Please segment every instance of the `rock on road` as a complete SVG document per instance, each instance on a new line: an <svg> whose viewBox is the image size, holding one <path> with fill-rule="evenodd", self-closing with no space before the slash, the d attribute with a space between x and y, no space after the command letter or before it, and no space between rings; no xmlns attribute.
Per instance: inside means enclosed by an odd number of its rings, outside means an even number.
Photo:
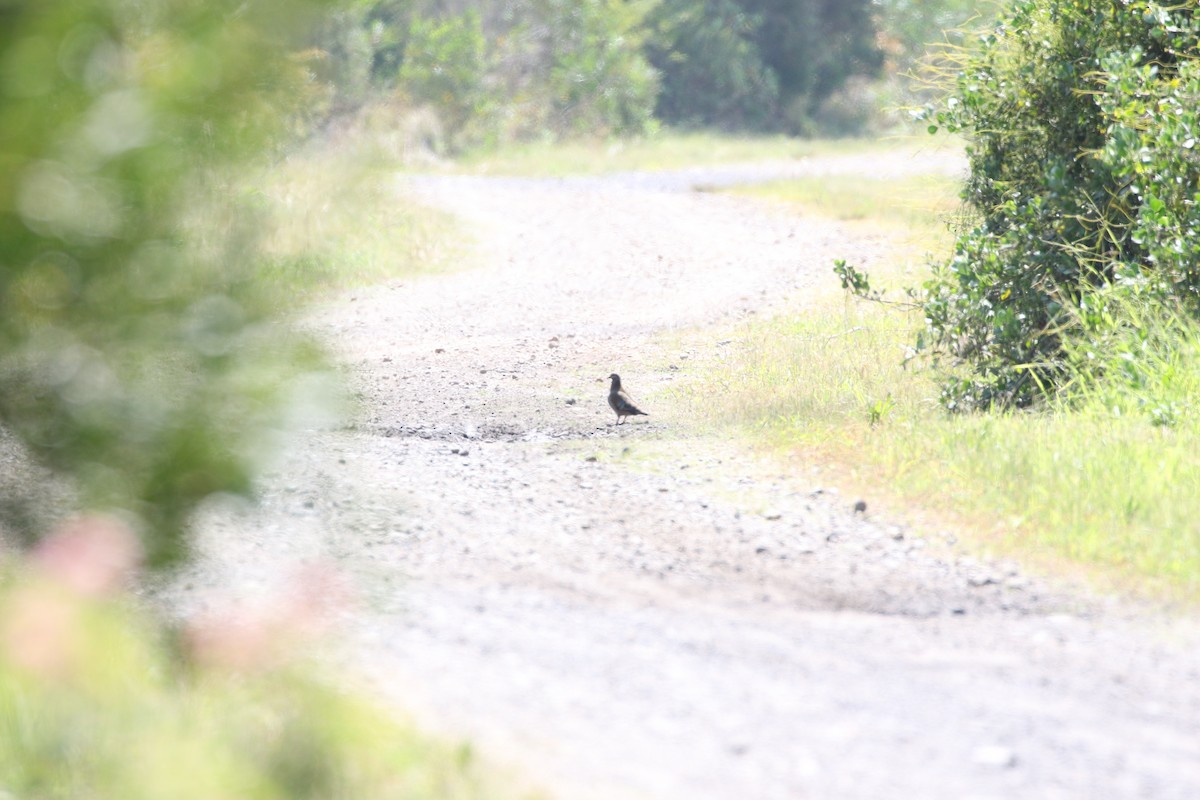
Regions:
<svg viewBox="0 0 1200 800"><path fill-rule="evenodd" d="M267 483L259 510L213 514L201 534L205 554L174 601L182 615L202 609L206 589L248 594L284 584L290 564L331 560L347 575L357 599L338 618L346 656L377 691L434 730L471 739L488 758L512 765L552 797L681 800L752 798L1200 798L1200 636L1188 621L1057 586L1014 565L971 558L941 537L855 511L808 466L782 466L692 429L670 388L685 349L719 348L715 330L785 298L801 302L829 289L834 257L871 265L885 247L826 222L771 210L755 202L688 189L761 177L762 171L734 170L563 180L437 177L404 180L401 189L461 216L477 236L471 264L453 272L359 291L320 310L310 325L339 353L362 406L349 429L309 431L295 441ZM792 173L824 174L931 168L930 164L847 159L796 161ZM613 427L605 377L615 370L650 416Z"/></svg>

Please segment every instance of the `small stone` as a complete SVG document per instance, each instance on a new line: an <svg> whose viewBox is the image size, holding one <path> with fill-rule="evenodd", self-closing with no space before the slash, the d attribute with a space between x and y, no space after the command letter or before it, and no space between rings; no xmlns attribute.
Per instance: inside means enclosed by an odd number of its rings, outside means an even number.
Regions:
<svg viewBox="0 0 1200 800"><path fill-rule="evenodd" d="M1017 763L1017 757L1013 749L1000 745L988 745L975 748L971 757L973 763L980 766L1004 769L1015 767Z"/></svg>
<svg viewBox="0 0 1200 800"><path fill-rule="evenodd" d="M574 398L570 398L565 401L567 405L572 406L576 404L577 400Z"/></svg>
<svg viewBox="0 0 1200 800"><path fill-rule="evenodd" d="M585 461L590 463L594 463L598 461L598 457L594 455L591 455L587 457L586 456Z"/></svg>
<svg viewBox="0 0 1200 800"><path fill-rule="evenodd" d="M765 511L762 515L766 520L771 521L776 521L781 519L783 515L779 510L771 510Z"/></svg>
<svg viewBox="0 0 1200 800"><path fill-rule="evenodd" d="M468 456L470 452L469 449L461 449L458 453L459 455L464 457Z"/></svg>
<svg viewBox="0 0 1200 800"><path fill-rule="evenodd" d="M865 501L860 499L861 500L856 501L853 507L854 512L860 514L865 513L867 509L867 505Z"/></svg>

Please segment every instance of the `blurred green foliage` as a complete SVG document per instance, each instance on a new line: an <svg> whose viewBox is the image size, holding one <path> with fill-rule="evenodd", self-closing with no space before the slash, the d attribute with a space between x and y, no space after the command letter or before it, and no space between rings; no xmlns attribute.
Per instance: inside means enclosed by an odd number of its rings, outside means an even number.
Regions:
<svg viewBox="0 0 1200 800"><path fill-rule="evenodd" d="M1078 338L1097 341L1139 324L1121 309L1126 301L1159 304L1193 314L1200 309L1200 251L1197 247L1200 162L1191 155L1200 136L1195 100L1200 94L1200 13L1194 4L1172 5L1138 1L1117 4L1095 0L1019 0L1010 4L997 26L982 33L978 48L965 51L949 77L954 87L944 102L925 111L931 130L943 128L967 137L971 174L963 197L983 221L958 239L955 255L925 287L923 306L928 323L922 343L934 352L964 361L970 370L947 380L943 398L951 409L1029 404L1075 375L1064 353L1064 343Z"/></svg>
<svg viewBox="0 0 1200 800"><path fill-rule="evenodd" d="M0 578L0 795L15 798L113 800L221 800L378 799L443 800L502 796L494 780L485 778L470 750L429 741L354 696L314 681L272 649L273 631L248 625L246 618L222 620L219 628L203 633L192 629L170 637L118 599L84 594L42 572L18 580L9 575Z"/></svg>
<svg viewBox="0 0 1200 800"><path fill-rule="evenodd" d="M658 78L644 56L645 18L658 0L518 0L502 4L471 2L442 3L431 0L366 0L352 5L321 25L312 43L323 56L321 75L331 89L331 110L347 107L364 98L401 99L411 115L428 108L437 115L437 129L423 137L433 149L451 153L515 140L642 133L652 127Z"/></svg>
<svg viewBox="0 0 1200 800"><path fill-rule="evenodd" d="M393 96L436 111L443 129L431 138L435 147L450 152L520 140L644 133L663 123L687 127L783 132L794 134L864 132L880 109L855 107L875 101L863 86L879 79L884 69L908 69L924 51L926 41L942 41L944 28L961 24L980 4L975 0L732 0L515 0L501 4L466 0L360 0L326 21L312 43L326 57L319 72L334 89L331 108L345 110L372 97Z"/></svg>
<svg viewBox="0 0 1200 800"><path fill-rule="evenodd" d="M237 170L286 134L295 109L312 100L313 88L303 55L296 49L318 7L306 2L78 0L59 2L8 0L0 4L0 424L18 437L37 460L70 477L84 507L117 510L137 522L150 566L169 566L187 552L183 532L191 508L214 492L244 492L289 393L288 374L313 362L313 348L266 322L267 297L257 277L260 208L253 197L235 190ZM10 519L1 521L28 544L43 533Z"/></svg>

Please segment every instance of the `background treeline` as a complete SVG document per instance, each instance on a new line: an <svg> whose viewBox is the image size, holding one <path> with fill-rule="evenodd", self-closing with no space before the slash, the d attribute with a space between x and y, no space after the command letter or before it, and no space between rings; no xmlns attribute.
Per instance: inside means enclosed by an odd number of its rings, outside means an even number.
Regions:
<svg viewBox="0 0 1200 800"><path fill-rule="evenodd" d="M346 114L387 99L415 136L439 152L523 139L644 133L663 123L678 127L836 135L870 133L887 123L884 106L899 103L894 76L909 69L929 43L992 5L974 0L938 0L921 4L903 0L514 0L502 4L471 0L360 0L329 16L312 41L326 93L325 104L311 112L318 123L344 119Z"/></svg>

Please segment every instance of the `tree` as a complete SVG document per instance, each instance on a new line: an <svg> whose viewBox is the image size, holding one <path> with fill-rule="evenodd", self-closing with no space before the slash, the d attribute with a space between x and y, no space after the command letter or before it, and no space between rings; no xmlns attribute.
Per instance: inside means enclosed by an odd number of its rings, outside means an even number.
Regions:
<svg viewBox="0 0 1200 800"><path fill-rule="evenodd" d="M662 38L651 46L651 60L663 75L663 89L657 110L665 121L748 129L781 129L799 133L811 129L813 111L854 76L876 76L883 62L870 0L667 0L655 16Z"/></svg>

